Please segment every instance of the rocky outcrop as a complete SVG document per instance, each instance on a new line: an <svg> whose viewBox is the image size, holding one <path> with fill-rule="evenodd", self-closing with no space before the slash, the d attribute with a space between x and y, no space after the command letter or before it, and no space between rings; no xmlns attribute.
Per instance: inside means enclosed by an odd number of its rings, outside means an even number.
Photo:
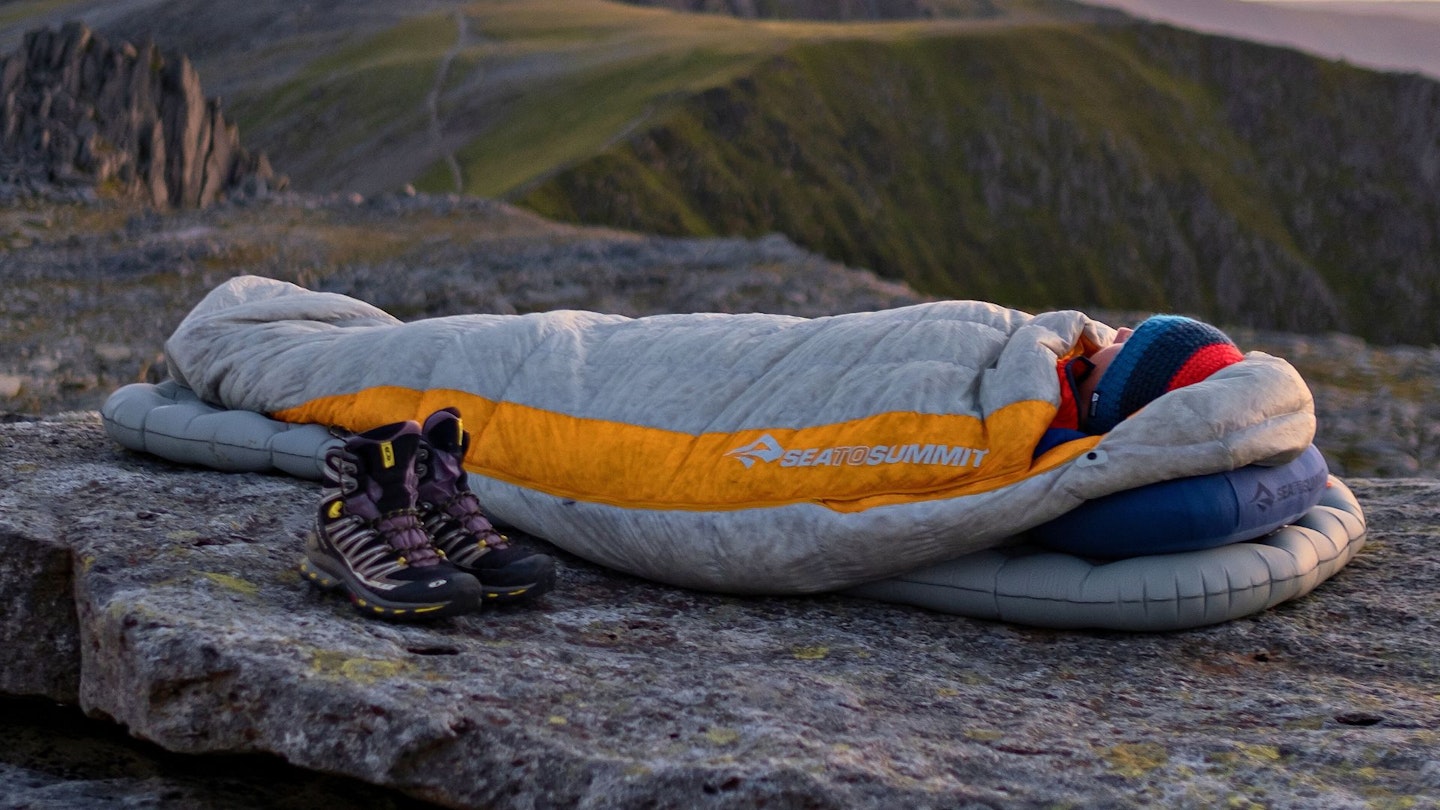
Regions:
<svg viewBox="0 0 1440 810"><path fill-rule="evenodd" d="M1351 480L1370 518L1370 543L1350 566L1305 599L1237 622L1166 635L1041 631L838 597L767 599L707 595L636 581L564 556L557 589L537 603L424 626L390 626L362 618L342 599L310 590L293 568L318 490L311 484L263 475L228 475L185 468L119 451L92 417L0 425L0 587L10 600L0 617L5 691L73 702L175 752L270 752L304 768L352 776L453 807L591 807L1204 806L1254 804L1276 807L1426 806L1440 788L1435 734L1440 708L1433 686L1440 673L1440 604L1430 597L1440 570L1433 480ZM7 785L6 798L25 806L25 792Z"/></svg>
<svg viewBox="0 0 1440 810"><path fill-rule="evenodd" d="M11 196L58 190L97 189L99 193L141 200L160 207L202 207L231 195L257 196L285 185L285 178L276 175L264 154L252 154L240 146L238 128L223 117L219 100L204 98L198 76L187 57L162 54L154 44L112 46L79 23L69 23L58 31L46 29L28 33L20 50L0 62L0 194Z"/></svg>

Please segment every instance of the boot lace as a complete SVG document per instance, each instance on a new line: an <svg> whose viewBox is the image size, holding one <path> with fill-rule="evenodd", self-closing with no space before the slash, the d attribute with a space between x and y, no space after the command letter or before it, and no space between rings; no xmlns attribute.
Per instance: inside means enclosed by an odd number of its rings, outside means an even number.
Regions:
<svg viewBox="0 0 1440 810"><path fill-rule="evenodd" d="M502 549L508 547L508 539L496 530L491 522L484 515L478 498L471 490L460 490L437 506L441 510L459 525L460 529L466 534L474 538L481 548L488 548Z"/></svg>
<svg viewBox="0 0 1440 810"><path fill-rule="evenodd" d="M399 555L402 563L414 567L426 567L440 563L441 557L431 544L418 515L418 511L413 509L405 509L389 513L374 521L374 527L377 532Z"/></svg>
<svg viewBox="0 0 1440 810"><path fill-rule="evenodd" d="M432 545L422 523L417 508L401 509L370 520L346 508L344 515L332 515L335 519L327 521L324 533L356 570L366 576L385 576L407 567L426 567L438 564L444 558ZM330 475L322 493L322 503L342 502L356 495L360 488L359 467L355 460L344 453L334 453L327 456L326 461Z"/></svg>

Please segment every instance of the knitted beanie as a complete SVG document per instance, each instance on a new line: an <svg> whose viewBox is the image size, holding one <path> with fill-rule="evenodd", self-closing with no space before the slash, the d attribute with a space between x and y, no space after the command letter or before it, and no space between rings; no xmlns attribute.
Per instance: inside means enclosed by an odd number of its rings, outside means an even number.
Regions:
<svg viewBox="0 0 1440 810"><path fill-rule="evenodd" d="M1123 420L1166 392L1201 381L1216 371L1243 359L1243 355L1232 341L1216 327L1188 318L1169 315L1158 315L1149 318L1136 328L1104 373L1092 397L1086 429L1095 434L1107 432Z"/></svg>

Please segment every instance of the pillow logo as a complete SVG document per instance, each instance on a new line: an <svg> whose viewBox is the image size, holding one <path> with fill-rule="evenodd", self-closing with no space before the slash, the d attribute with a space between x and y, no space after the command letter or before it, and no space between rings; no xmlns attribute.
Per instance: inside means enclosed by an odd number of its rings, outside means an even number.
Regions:
<svg viewBox="0 0 1440 810"><path fill-rule="evenodd" d="M1252 498L1251 503L1256 505L1261 513L1268 510L1274 503L1275 497L1271 491L1262 483L1257 483L1256 490Z"/></svg>

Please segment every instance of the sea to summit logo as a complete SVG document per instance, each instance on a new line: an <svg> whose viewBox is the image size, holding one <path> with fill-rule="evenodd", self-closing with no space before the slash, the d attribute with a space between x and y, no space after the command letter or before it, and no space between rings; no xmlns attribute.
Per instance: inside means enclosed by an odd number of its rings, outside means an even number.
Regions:
<svg viewBox="0 0 1440 810"><path fill-rule="evenodd" d="M1316 490L1324 487L1328 478L1328 470L1323 469L1307 479L1298 479L1284 483L1273 492L1262 483L1258 483L1250 503L1254 505L1263 513L1279 502L1283 504L1290 501L1307 498Z"/></svg>
<svg viewBox="0 0 1440 810"><path fill-rule="evenodd" d="M752 468L756 462L771 463L778 461L781 467L872 466L886 464L919 464L979 468L990 450L952 445L915 443L898 445L852 445L785 450L774 437L766 433L754 442L724 453L741 462L747 470Z"/></svg>
<svg viewBox="0 0 1440 810"><path fill-rule="evenodd" d="M751 468L756 461L771 462L781 458L784 454L784 450L773 437L766 433L760 439L746 446L727 452L726 456L737 458L747 469Z"/></svg>
<svg viewBox="0 0 1440 810"><path fill-rule="evenodd" d="M1263 513L1272 507L1275 499L1272 492L1262 483L1257 483L1256 490L1250 502L1257 506L1259 511Z"/></svg>

